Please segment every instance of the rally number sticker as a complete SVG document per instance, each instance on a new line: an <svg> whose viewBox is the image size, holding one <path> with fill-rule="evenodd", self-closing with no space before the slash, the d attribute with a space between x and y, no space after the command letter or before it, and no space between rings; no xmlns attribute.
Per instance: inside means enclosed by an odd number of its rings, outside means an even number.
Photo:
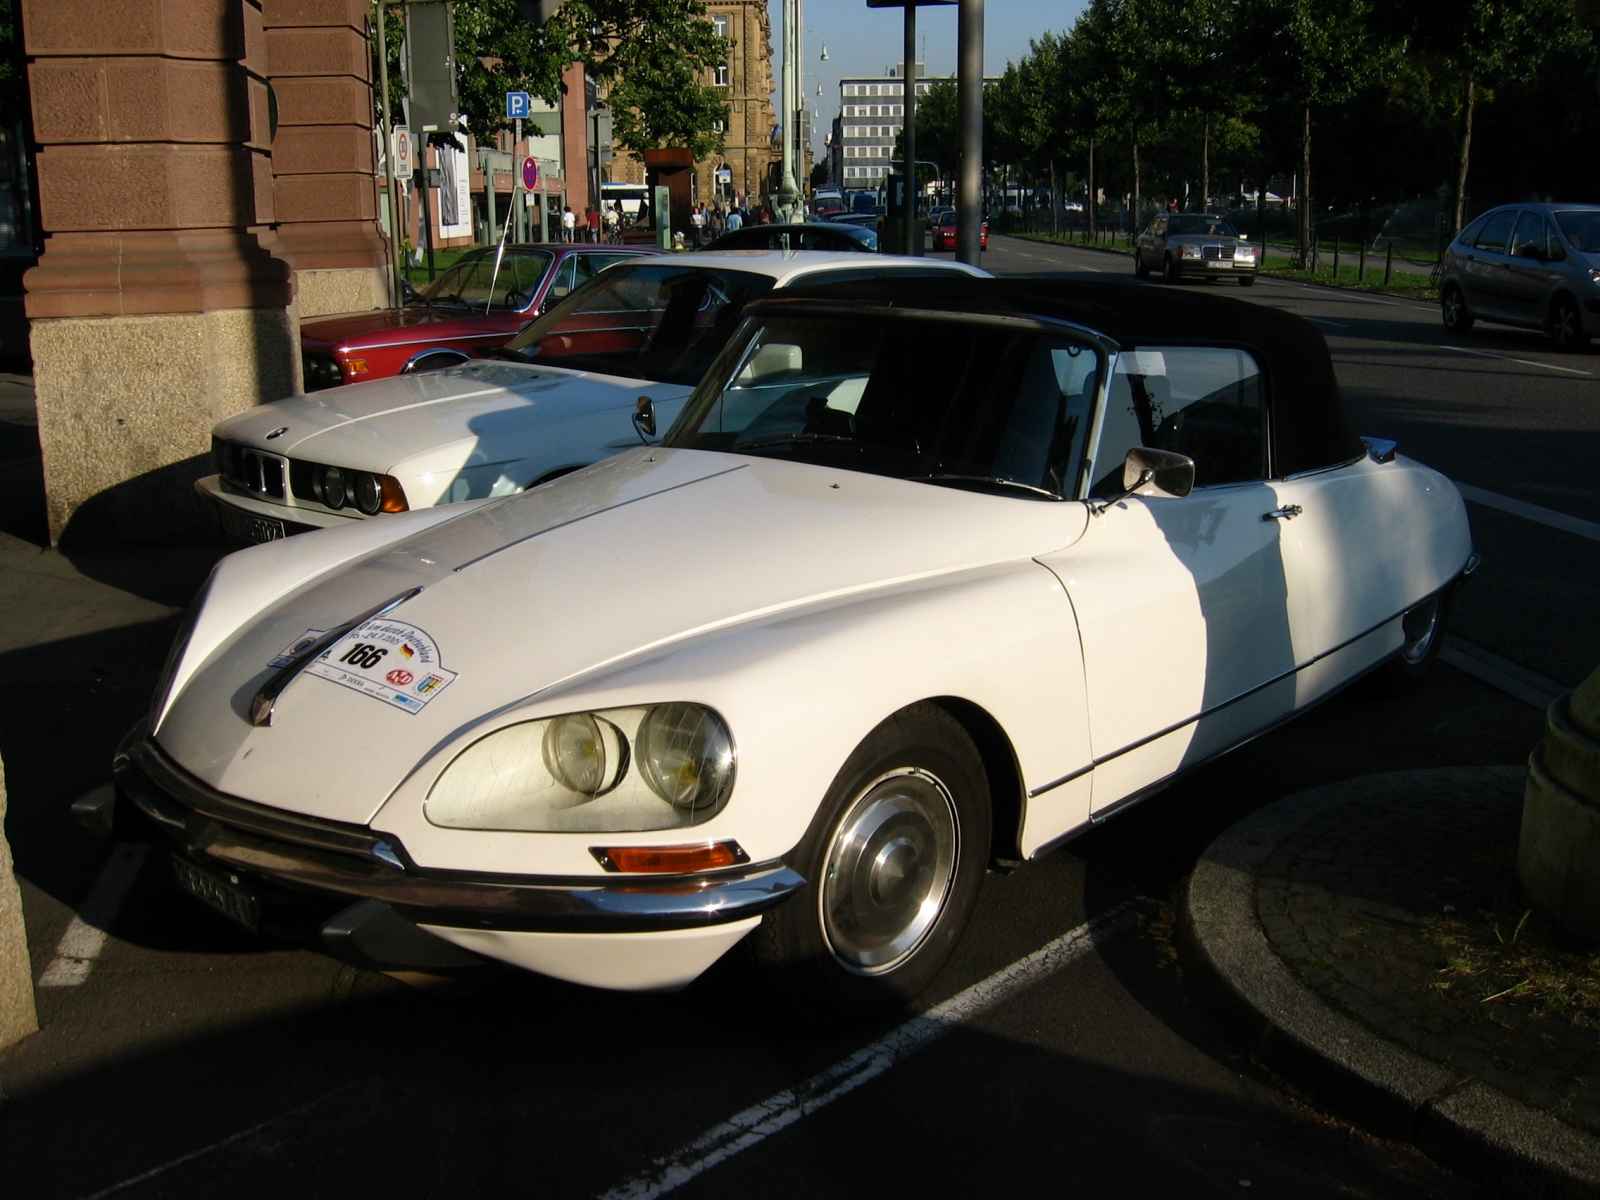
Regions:
<svg viewBox="0 0 1600 1200"><path fill-rule="evenodd" d="M358 691L408 712L419 712L457 677L457 673L443 668L437 644L425 631L401 622L378 618L360 625L325 651L307 669L307 673Z"/></svg>

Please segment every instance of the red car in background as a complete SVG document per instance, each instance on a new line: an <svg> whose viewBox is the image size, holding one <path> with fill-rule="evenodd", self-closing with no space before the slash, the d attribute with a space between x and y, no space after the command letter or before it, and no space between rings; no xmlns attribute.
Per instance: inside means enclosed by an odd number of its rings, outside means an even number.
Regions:
<svg viewBox="0 0 1600 1200"><path fill-rule="evenodd" d="M932 245L933 250L955 250L957 246L957 213L947 212L941 216L931 229ZM980 228L980 249L987 249L987 240L988 232L987 221L982 221Z"/></svg>
<svg viewBox="0 0 1600 1200"><path fill-rule="evenodd" d="M452 366L505 344L546 307L613 262L661 252L653 247L625 247L589 244L507 244L496 271L497 246L471 251L410 299L401 311L381 310L326 317L302 323L301 332L305 390L309 392L338 385Z"/></svg>

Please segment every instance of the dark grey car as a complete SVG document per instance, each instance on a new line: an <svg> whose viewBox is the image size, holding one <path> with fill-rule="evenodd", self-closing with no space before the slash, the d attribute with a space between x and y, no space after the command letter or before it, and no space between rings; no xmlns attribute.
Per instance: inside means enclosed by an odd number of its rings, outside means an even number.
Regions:
<svg viewBox="0 0 1600 1200"><path fill-rule="evenodd" d="M1184 277L1236 278L1243 287L1254 283L1258 266L1258 251L1224 218L1210 214L1184 213L1164 213L1157 215L1137 238L1134 255L1134 267L1137 278L1146 279L1151 271L1158 271L1166 282L1175 283Z"/></svg>
<svg viewBox="0 0 1600 1200"><path fill-rule="evenodd" d="M1579 349L1600 332L1600 205L1530 204L1512 204L1490 210L1466 226L1445 252L1440 279L1440 302L1444 326L1452 333L1465 334L1477 319L1546 330L1561 349Z"/></svg>

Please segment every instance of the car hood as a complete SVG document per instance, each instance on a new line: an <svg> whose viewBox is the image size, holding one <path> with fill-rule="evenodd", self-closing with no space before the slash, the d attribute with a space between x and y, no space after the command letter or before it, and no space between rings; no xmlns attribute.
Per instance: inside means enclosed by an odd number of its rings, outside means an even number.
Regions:
<svg viewBox="0 0 1600 1200"><path fill-rule="evenodd" d="M430 334L439 333L438 325L459 324L464 334L482 328L483 314L480 308L472 311L459 306L432 307L424 304L411 304L398 312L388 309L337 316L303 323L301 327L302 345L308 349L324 349L355 341L365 344L407 343L415 339L406 331L418 326L428 326ZM498 316L515 315L503 313Z"/></svg>
<svg viewBox="0 0 1600 1200"><path fill-rule="evenodd" d="M1086 506L1002 497L801 464L706 452L639 449L519 495L489 504L322 574L267 606L225 639L183 683L156 730L159 743L182 766L223 793L327 819L366 823L417 764L483 719L573 678L694 635L831 597L1046 553L1074 541L1087 525ZM417 645L433 647L407 668L420 681L427 670L449 678L419 711L409 711L322 677L303 673L281 694L270 727L254 727L245 716L252 698L273 673L268 663L309 631L330 629L419 586L387 619L412 627Z"/></svg>
<svg viewBox="0 0 1600 1200"><path fill-rule="evenodd" d="M214 435L299 459L382 473L416 453L465 439L477 439L487 430L505 427L498 414L546 407L549 413L517 413L519 426L550 416L570 416L589 411L634 406L640 393L659 400L685 395L689 388L617 376L488 360L476 360L458 367L333 388L253 408L216 426Z"/></svg>

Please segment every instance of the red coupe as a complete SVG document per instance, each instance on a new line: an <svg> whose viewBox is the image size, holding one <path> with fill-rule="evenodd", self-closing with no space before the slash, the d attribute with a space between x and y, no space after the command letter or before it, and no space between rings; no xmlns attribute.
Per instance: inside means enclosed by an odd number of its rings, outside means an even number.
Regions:
<svg viewBox="0 0 1600 1200"><path fill-rule="evenodd" d="M932 245L933 250L955 250L957 246L957 213L947 212L931 227ZM985 220L980 227L980 249L987 249L988 226Z"/></svg>
<svg viewBox="0 0 1600 1200"><path fill-rule="evenodd" d="M613 262L661 251L654 248L583 244L507 245L496 270L497 246L473 250L441 274L398 312L390 309L326 317L301 324L304 388L309 392L333 386L454 365L503 345L540 311Z"/></svg>

